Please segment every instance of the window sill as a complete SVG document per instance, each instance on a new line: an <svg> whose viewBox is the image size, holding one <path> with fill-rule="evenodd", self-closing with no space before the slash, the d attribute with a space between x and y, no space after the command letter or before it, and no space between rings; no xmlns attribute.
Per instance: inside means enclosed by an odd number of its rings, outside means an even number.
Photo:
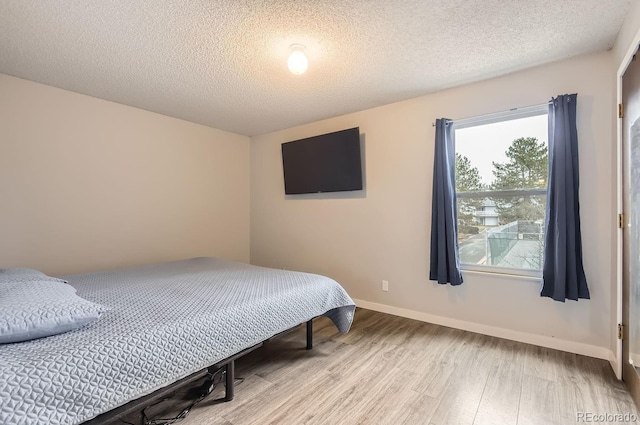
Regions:
<svg viewBox="0 0 640 425"><path fill-rule="evenodd" d="M490 277L503 278L515 279L519 280L534 281L538 283L542 282L542 275L533 275L521 274L498 271L483 270L467 269L462 265L461 272L465 275L477 275Z"/></svg>

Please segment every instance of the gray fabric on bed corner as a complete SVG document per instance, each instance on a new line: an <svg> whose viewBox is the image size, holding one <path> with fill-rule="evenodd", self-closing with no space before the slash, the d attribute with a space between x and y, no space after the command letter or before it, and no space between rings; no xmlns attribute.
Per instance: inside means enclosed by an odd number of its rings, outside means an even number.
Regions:
<svg viewBox="0 0 640 425"><path fill-rule="evenodd" d="M0 423L4 425L23 424L78 424L184 377L309 319L327 313L341 332L347 332L353 319L354 303L341 286L329 278L317 275L265 268L210 258L198 258L170 263L65 277L82 297L110 308L100 319L79 330L38 340L0 346Z"/></svg>

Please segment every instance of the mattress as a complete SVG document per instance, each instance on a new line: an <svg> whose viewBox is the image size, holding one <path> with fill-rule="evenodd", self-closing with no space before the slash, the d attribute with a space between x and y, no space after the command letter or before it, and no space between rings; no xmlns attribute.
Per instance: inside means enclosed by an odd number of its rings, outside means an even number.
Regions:
<svg viewBox="0 0 640 425"><path fill-rule="evenodd" d="M79 296L111 308L100 319L85 327L68 333L26 342L0 345L0 424L78 424L172 383L295 326L321 315L331 318L340 332L347 332L353 319L354 303L341 286L332 279L320 275L266 268L212 258L197 258L188 260L110 271L64 277L75 287Z"/></svg>

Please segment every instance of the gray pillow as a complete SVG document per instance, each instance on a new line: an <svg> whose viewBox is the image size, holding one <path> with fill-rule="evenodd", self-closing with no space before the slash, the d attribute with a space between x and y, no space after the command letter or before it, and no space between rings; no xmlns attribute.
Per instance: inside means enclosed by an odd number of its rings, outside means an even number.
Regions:
<svg viewBox="0 0 640 425"><path fill-rule="evenodd" d="M76 289L63 281L46 277L39 279L0 283L0 344L18 342L59 334L81 327L99 318L101 313L107 310L107 308L84 299L76 295Z"/></svg>
<svg viewBox="0 0 640 425"><path fill-rule="evenodd" d="M26 281L42 279L47 280L56 280L61 281L66 283L68 281L47 276L44 273L34 269L26 268L0 268L0 283Z"/></svg>
<svg viewBox="0 0 640 425"><path fill-rule="evenodd" d="M39 271L34 269L24 268L0 268L0 279L7 277L43 277L47 275Z"/></svg>

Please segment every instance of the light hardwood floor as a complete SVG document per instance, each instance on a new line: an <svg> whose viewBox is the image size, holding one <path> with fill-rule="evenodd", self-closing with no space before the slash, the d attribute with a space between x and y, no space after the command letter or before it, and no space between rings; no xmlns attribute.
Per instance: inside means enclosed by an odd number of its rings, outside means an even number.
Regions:
<svg viewBox="0 0 640 425"><path fill-rule="evenodd" d="M327 318L314 320L314 350L304 350L305 336L303 327L270 342L264 347L237 361L236 376L245 378L236 387L235 400L218 404L210 401L220 394L222 384L211 397L199 404L181 424L187 425L302 424L342 424L515 425L576 424L578 412L621 414L638 413L623 383L617 381L608 363L601 360L453 329L358 308L351 332L342 336Z"/></svg>

